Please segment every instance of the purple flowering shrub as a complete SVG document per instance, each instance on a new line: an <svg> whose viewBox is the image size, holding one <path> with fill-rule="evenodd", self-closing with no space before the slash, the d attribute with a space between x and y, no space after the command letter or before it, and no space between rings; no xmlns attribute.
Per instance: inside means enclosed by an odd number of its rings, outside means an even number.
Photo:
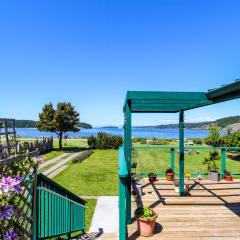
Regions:
<svg viewBox="0 0 240 240"><path fill-rule="evenodd" d="M24 184L30 184L30 180L25 177L29 175L31 169L36 166L35 160L30 158L23 161L14 162L8 165L7 168L0 165L0 173L1 171L0 180L0 239L7 240L23 240L24 236L22 226L24 216L23 212L27 210L19 208L19 201L21 198L21 194L23 194L23 190Z"/></svg>

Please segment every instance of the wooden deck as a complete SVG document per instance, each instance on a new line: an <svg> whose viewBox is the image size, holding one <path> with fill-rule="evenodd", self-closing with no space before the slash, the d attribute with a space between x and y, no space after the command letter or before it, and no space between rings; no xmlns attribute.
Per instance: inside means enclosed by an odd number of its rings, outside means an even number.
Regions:
<svg viewBox="0 0 240 240"><path fill-rule="evenodd" d="M165 180L160 180L151 185L146 178L142 180L143 190L143 197L138 197L137 202L132 202L132 215L137 206L148 206L153 208L158 214L157 222L154 236L147 239L170 240L184 240L182 239L193 240L233 240L240 239L240 180L235 180L232 182L228 182L222 179L219 183L206 180L198 181L190 180L190 190L191 196L187 197L179 197L175 191L172 183ZM128 239L133 240L137 239L138 240L146 239L143 237L139 237L135 219L133 219L133 224L128 225Z"/></svg>

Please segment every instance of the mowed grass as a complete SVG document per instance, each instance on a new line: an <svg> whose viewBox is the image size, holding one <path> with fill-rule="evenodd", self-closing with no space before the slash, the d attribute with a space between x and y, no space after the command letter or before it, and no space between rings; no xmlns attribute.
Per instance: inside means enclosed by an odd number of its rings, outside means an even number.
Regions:
<svg viewBox="0 0 240 240"><path fill-rule="evenodd" d="M80 163L70 163L68 168L53 179L66 188L78 195L85 196L93 196L114 195L118 194L118 150L95 150L91 156Z"/></svg>
<svg viewBox="0 0 240 240"><path fill-rule="evenodd" d="M60 156L65 153L82 147L88 147L87 143L87 139L71 139L63 140L63 150L60 151L59 149L58 140L56 139L54 139L54 150L50 152L43 155L44 161L47 161L59 156Z"/></svg>
<svg viewBox="0 0 240 240"><path fill-rule="evenodd" d="M87 207L85 211L86 211L85 219L86 231L90 231L89 230L93 216L96 205L97 200L95 199L88 199L86 200L87 202L85 206Z"/></svg>

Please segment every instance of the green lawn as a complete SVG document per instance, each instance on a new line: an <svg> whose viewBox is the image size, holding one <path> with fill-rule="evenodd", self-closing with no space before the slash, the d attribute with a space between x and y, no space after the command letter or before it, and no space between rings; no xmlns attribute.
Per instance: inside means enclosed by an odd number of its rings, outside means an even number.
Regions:
<svg viewBox="0 0 240 240"><path fill-rule="evenodd" d="M87 202L86 207L87 207L86 211L85 220L86 227L86 231L90 231L89 230L91 223L94 212L94 208L95 210L97 200L95 199L88 199Z"/></svg>
<svg viewBox="0 0 240 240"><path fill-rule="evenodd" d="M58 140L54 139L54 150L50 152L43 155L44 161L47 161L59 156L66 152L68 152L75 149L82 147L87 147L87 140L85 139L71 139L63 140L63 149L61 152L58 148Z"/></svg>
<svg viewBox="0 0 240 240"><path fill-rule="evenodd" d="M64 171L58 175L53 179L66 188L75 193L79 195L95 196L108 195L117 195L117 191L118 171L118 150L95 150L91 156L80 163L69 163L69 167Z"/></svg>

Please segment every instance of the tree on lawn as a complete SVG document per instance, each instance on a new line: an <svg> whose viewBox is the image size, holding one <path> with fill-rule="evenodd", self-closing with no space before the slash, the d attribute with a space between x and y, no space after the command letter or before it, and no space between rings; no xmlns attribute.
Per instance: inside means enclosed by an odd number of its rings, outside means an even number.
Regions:
<svg viewBox="0 0 240 240"><path fill-rule="evenodd" d="M79 123L79 113L76 111L74 106L70 103L63 102L59 102L57 105L56 109L54 109L52 104L51 103L47 104L45 104L43 108L41 113L39 115L39 120L36 125L37 129L41 131L45 131L54 132L58 135L59 143L59 149L62 150L62 144L63 134L70 131L73 132L78 132L79 130L80 129L75 126Z"/></svg>

